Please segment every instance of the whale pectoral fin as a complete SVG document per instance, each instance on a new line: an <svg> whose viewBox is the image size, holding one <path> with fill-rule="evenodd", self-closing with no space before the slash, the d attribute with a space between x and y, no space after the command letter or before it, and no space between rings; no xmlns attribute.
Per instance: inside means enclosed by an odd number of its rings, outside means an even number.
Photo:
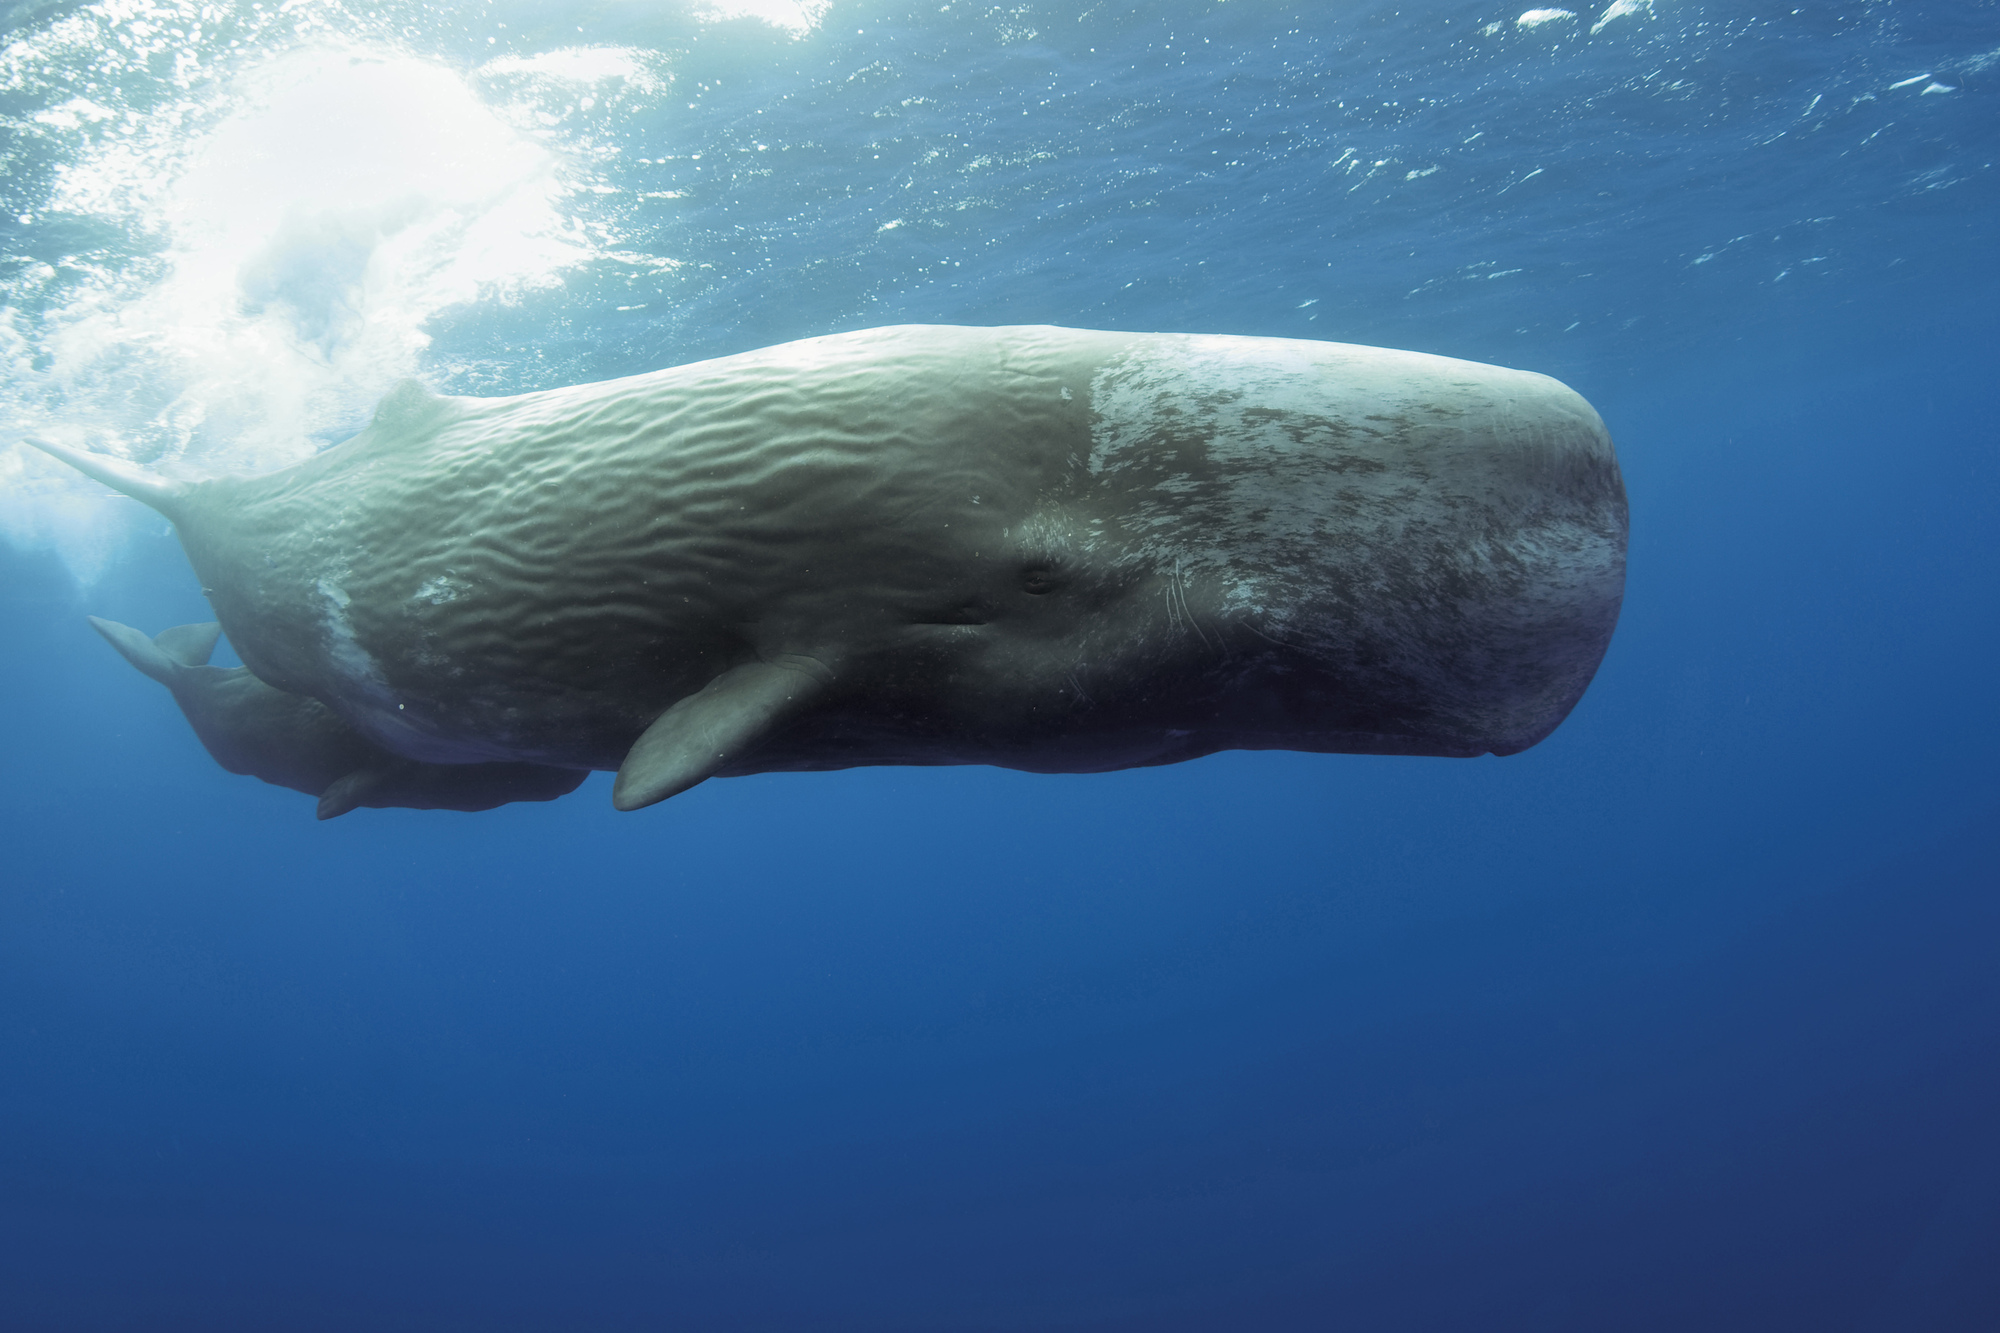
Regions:
<svg viewBox="0 0 2000 1333"><path fill-rule="evenodd" d="M319 794L316 810L316 819L323 821L338 817L366 804L386 782L390 776L385 767L368 766L356 769L333 781Z"/></svg>
<svg viewBox="0 0 2000 1333"><path fill-rule="evenodd" d="M617 774L613 792L613 807L625 812L656 803L691 788L751 751L810 704L825 688L820 674L798 665L760 661L727 670L698 692L675 703L657 718L633 745Z"/></svg>
<svg viewBox="0 0 2000 1333"><path fill-rule="evenodd" d="M405 759L385 754L335 780L320 795L316 815L321 820L332 819L359 807L386 808L446 809L470 812L481 811L518 801L547 801L568 794L588 776L587 770L514 762L437 764Z"/></svg>

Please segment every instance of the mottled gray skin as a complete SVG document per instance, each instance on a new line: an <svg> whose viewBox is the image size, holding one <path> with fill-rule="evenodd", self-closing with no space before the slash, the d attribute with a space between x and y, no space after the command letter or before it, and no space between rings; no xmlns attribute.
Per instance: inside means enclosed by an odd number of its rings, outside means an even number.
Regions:
<svg viewBox="0 0 2000 1333"><path fill-rule="evenodd" d="M323 708L384 762L470 775L467 765L535 766L520 798L544 798L585 769L619 769L618 805L645 805L711 776L884 764L984 763L1042 772L1096 772L1243 748L1461 756L1514 753L1543 739L1575 705L1607 647L1622 595L1627 508L1612 445L1588 403L1548 377L1414 353L1274 339L913 325L826 337L621 380L501 399L446 399L404 384L359 436L284 472L186 485L139 482L129 468L51 448L172 516L224 629L257 683ZM394 780L334 806L401 803Z"/></svg>

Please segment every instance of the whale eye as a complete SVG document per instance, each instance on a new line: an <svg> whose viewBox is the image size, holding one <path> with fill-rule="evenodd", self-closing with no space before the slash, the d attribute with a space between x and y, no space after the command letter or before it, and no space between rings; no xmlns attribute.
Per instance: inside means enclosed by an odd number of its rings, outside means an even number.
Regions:
<svg viewBox="0 0 2000 1333"><path fill-rule="evenodd" d="M1022 573L1022 587L1025 592L1034 595L1044 595L1054 590L1056 583L1053 571L1042 567L1032 567Z"/></svg>

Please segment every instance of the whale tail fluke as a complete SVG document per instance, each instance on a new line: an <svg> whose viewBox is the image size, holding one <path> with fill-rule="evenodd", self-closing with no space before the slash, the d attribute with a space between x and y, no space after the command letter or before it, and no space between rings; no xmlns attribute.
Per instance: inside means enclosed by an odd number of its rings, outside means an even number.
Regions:
<svg viewBox="0 0 2000 1333"><path fill-rule="evenodd" d="M135 628L92 615L88 621L129 663L146 675L164 684L173 685L177 676L190 668L206 666L221 634L220 623L210 622L173 627L150 639Z"/></svg>
<svg viewBox="0 0 2000 1333"><path fill-rule="evenodd" d="M189 483L159 477L140 465L105 454L75 449L40 437L26 436L24 442L62 461L95 480L125 495L143 502L172 520L177 520L184 500L191 489Z"/></svg>

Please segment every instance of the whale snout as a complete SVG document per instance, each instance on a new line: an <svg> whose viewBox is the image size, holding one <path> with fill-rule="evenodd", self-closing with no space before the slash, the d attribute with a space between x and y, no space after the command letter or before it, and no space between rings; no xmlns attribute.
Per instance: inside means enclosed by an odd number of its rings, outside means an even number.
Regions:
<svg viewBox="0 0 2000 1333"><path fill-rule="evenodd" d="M1626 501L1612 443L1595 411L1568 387L1549 377L1410 352L1275 340L1186 337L1143 344L1098 376L1091 471L1124 539L1172 590L1162 613L1168 620L1236 626L1248 657L1270 644L1254 696L1283 699L1290 725L1320 734L1327 748L1435 754L1515 753L1546 736L1577 701L1606 649L1623 594Z"/></svg>

